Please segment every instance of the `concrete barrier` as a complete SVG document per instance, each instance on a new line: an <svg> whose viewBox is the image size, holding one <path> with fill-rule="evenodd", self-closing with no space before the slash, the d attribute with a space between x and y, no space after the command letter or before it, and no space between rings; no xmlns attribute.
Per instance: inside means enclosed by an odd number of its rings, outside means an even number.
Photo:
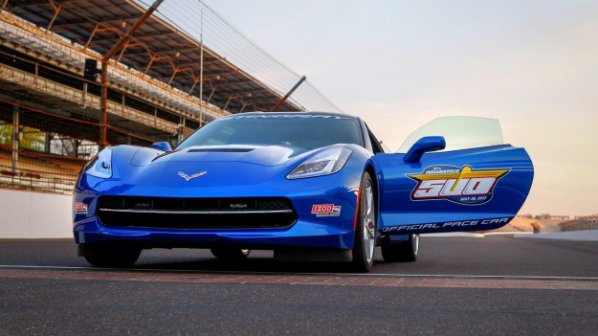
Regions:
<svg viewBox="0 0 598 336"><path fill-rule="evenodd" d="M61 238L68 238L72 237L72 196L26 191L19 191L0 189L0 239Z"/></svg>

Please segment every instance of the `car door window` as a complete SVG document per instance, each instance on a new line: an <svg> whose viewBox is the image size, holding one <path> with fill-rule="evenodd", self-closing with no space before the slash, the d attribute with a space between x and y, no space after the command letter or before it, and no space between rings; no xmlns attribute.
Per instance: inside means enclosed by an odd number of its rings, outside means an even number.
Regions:
<svg viewBox="0 0 598 336"><path fill-rule="evenodd" d="M444 136L446 143L445 151L492 146L504 144L500 123L497 119L476 117L440 117L426 124L410 134L398 150L399 153L406 153L411 147L416 142L423 137L428 136Z"/></svg>
<svg viewBox="0 0 598 336"><path fill-rule="evenodd" d="M372 132L367 125L367 124L364 123L370 143L371 143L372 151L375 154L380 153L384 153L385 151L382 145Z"/></svg>

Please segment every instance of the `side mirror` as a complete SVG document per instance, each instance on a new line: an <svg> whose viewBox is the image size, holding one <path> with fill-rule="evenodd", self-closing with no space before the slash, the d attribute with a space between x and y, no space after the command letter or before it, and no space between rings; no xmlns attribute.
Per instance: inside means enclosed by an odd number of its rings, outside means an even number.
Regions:
<svg viewBox="0 0 598 336"><path fill-rule="evenodd" d="M420 139L411 147L404 157L404 161L408 163L415 163L419 162L424 153L432 151L443 150L446 146L446 142L443 136L428 136Z"/></svg>
<svg viewBox="0 0 598 336"><path fill-rule="evenodd" d="M169 142L157 142L155 143L154 143L149 147L160 150L167 152L172 150L171 146L170 146Z"/></svg>

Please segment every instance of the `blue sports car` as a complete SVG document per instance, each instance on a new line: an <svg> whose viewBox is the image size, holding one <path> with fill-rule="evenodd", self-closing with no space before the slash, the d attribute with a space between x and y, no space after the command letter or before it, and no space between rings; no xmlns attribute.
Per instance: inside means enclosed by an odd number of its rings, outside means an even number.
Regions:
<svg viewBox="0 0 598 336"><path fill-rule="evenodd" d="M216 120L190 135L173 150L168 143L157 143L148 148L125 145L105 148L83 168L75 188L74 203L74 237L80 253L90 264L101 267L126 267L134 264L144 248L209 248L216 258L237 261L247 257L251 249L273 250L276 259L346 262L356 271L369 271L373 263L375 246L380 246L384 261L415 261L419 252L419 233L488 230L504 226L514 217L526 199L533 180L533 165L525 150L504 143L497 119L454 117L435 119L410 135L397 153L387 153L366 124L359 117L329 113L265 113L258 112L233 115Z"/></svg>

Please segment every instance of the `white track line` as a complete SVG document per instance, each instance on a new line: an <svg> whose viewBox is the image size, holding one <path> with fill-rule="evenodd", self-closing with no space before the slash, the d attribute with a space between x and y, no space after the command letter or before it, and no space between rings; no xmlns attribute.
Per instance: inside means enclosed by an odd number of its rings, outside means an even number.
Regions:
<svg viewBox="0 0 598 336"><path fill-rule="evenodd" d="M298 272L294 273L288 272L233 271L174 269L131 268L103 268L76 266L54 266L32 265L0 265L0 270L20 269L41 270L70 270L74 271L78 270L85 271L108 271L131 272L186 273L209 274L259 275L314 276L358 277L379 277L398 278L402 277L407 278L444 278L467 279L502 279L525 280L570 280L593 281L598 281L598 277L574 276L552 276L530 275L485 275L463 274L415 274L393 273L330 273Z"/></svg>

